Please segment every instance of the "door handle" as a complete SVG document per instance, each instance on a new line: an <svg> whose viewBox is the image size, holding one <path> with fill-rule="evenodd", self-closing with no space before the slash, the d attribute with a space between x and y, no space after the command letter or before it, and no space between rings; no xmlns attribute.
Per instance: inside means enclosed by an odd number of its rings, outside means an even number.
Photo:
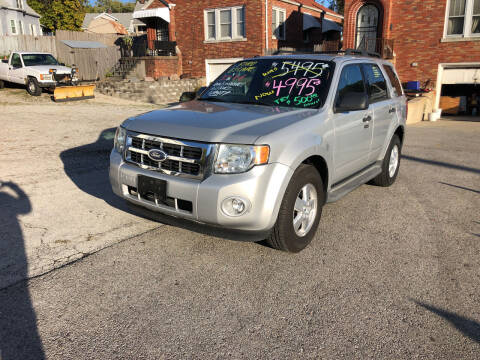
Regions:
<svg viewBox="0 0 480 360"><path fill-rule="evenodd" d="M396 112L396 107L395 109L394 107L390 109L389 112L389 113L393 113Z"/></svg>
<svg viewBox="0 0 480 360"><path fill-rule="evenodd" d="M372 119L370 115L364 118L363 119L362 121L365 122L370 122Z"/></svg>

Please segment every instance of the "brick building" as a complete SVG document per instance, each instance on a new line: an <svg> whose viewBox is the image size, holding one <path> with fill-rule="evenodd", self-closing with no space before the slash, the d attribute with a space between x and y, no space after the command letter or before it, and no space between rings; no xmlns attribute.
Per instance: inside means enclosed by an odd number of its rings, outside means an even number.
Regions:
<svg viewBox="0 0 480 360"><path fill-rule="evenodd" d="M480 94L480 87L476 87L480 79L480 0L345 0L344 48L362 48L384 53L385 47L393 47L394 61L402 81L420 81L424 83L429 80L437 91L435 108L440 108L440 97L445 95L469 98L475 93Z"/></svg>
<svg viewBox="0 0 480 360"><path fill-rule="evenodd" d="M207 0L203 1L181 0L139 0L141 7L134 13L134 17L140 19L147 24L148 45L151 51L160 42L176 42L178 62L177 72L192 77L206 77L208 82L216 77L228 66L239 59L266 54L281 47L289 47L306 49L329 42L339 44L341 27L343 17L312 0ZM155 66L150 66L150 70L163 76L165 67L162 60L158 59Z"/></svg>

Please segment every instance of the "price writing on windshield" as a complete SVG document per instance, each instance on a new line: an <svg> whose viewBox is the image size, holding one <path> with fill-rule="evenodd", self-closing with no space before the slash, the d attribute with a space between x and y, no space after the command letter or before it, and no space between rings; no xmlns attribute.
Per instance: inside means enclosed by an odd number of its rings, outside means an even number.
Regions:
<svg viewBox="0 0 480 360"><path fill-rule="evenodd" d="M302 95L304 90L306 90L305 96L311 95L316 92L316 87L322 83L319 79L315 79L301 78L297 79L292 77L284 81L279 79L278 81L274 79L273 82L268 82L264 84L267 88L271 86L276 91L276 95L278 98L283 88L289 88L288 94L290 95L294 89L299 89L297 95ZM305 89L310 89L309 92Z"/></svg>

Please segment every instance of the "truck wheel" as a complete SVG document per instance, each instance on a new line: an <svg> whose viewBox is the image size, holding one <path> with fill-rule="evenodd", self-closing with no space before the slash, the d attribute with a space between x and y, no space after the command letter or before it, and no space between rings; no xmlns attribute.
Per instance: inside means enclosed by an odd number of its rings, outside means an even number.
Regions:
<svg viewBox="0 0 480 360"><path fill-rule="evenodd" d="M399 171L401 155L401 143L399 137L396 135L394 135L388 148L386 154L382 163L382 173L373 179L372 182L375 185L385 187L391 186L395 181Z"/></svg>
<svg viewBox="0 0 480 360"><path fill-rule="evenodd" d="M294 173L285 193L279 212L278 218L270 236L267 241L272 248L295 253L301 251L311 242L316 232L320 219L325 197L322 178L313 165L302 164Z"/></svg>
<svg viewBox="0 0 480 360"><path fill-rule="evenodd" d="M4 81L2 80L0 80L0 89L3 89L5 85Z"/></svg>
<svg viewBox="0 0 480 360"><path fill-rule="evenodd" d="M27 92L32 96L40 96L42 92L42 90L38 83L38 82L35 78L31 77L29 77L27 83Z"/></svg>

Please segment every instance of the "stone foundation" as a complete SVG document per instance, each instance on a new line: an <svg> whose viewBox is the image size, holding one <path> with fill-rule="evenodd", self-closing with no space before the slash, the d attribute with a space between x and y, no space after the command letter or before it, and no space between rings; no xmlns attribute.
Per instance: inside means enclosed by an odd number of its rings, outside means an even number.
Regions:
<svg viewBox="0 0 480 360"><path fill-rule="evenodd" d="M194 91L200 87L205 86L205 78L193 79L170 80L162 78L157 81L134 81L130 79L120 80L107 80L97 84L97 91L103 94L141 102L145 102L157 104L167 104L180 101L179 99L183 92Z"/></svg>

